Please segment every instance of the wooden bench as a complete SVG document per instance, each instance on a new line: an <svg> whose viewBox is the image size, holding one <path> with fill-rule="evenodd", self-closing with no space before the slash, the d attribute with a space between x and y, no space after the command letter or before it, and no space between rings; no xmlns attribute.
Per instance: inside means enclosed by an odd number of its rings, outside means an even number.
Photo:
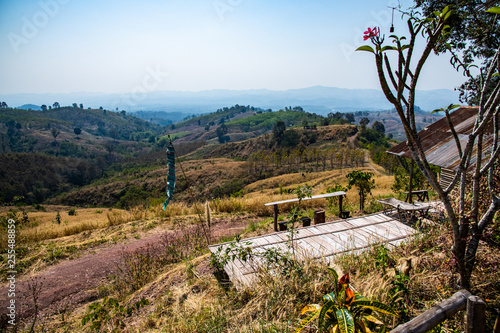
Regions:
<svg viewBox="0 0 500 333"><path fill-rule="evenodd" d="M342 191L338 191L338 192L329 193L325 194L317 195L310 197L303 198L302 201L325 198L335 197L339 196L339 209L340 215L342 212L342 201L344 195L346 195L346 192ZM299 198L293 198L295 199L290 199L277 202L267 203L266 202L265 206L273 206L274 208L274 230L278 232L278 218L279 212L278 205L286 203L299 202Z"/></svg>
<svg viewBox="0 0 500 333"><path fill-rule="evenodd" d="M398 219L408 221L416 216L425 217L428 215L429 210L432 206L430 204L418 203L411 204L406 202L404 202L394 198L388 198L386 199L380 199L378 200L382 205L385 213L389 212L388 211L387 207L391 207L396 208L398 215Z"/></svg>
<svg viewBox="0 0 500 333"><path fill-rule="evenodd" d="M425 201L429 201L428 191L426 190L416 190L411 192L412 196L414 195L417 197L417 201L421 201L419 202ZM408 202L410 202L410 192L405 192L403 193L407 194L405 201Z"/></svg>

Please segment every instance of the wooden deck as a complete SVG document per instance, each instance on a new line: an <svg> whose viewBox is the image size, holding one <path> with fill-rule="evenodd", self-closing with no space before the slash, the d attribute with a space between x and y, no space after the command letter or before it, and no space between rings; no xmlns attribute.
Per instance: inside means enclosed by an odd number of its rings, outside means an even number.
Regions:
<svg viewBox="0 0 500 333"><path fill-rule="evenodd" d="M322 258L328 261L338 254L354 251L360 251L378 243L383 243L389 248L399 245L407 238L417 233L414 229L382 213L324 223L307 227L297 228L294 238L295 253L299 256L308 256L317 259ZM285 231L241 240L241 243L252 248L253 252L262 252L272 247L281 249L285 251L289 248L289 231ZM237 259L233 262L229 262L224 268L230 279L237 286L250 285L255 278L259 263L254 261L243 262ZM223 252L231 242L209 246L210 252L215 253L222 247Z"/></svg>

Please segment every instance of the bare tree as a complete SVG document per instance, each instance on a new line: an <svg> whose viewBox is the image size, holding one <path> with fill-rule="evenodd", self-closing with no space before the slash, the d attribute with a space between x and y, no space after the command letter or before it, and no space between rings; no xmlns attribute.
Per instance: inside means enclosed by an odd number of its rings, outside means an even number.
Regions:
<svg viewBox="0 0 500 333"><path fill-rule="evenodd" d="M500 72L500 47L497 51L487 73L481 73L482 80L478 84L480 99L476 120L465 147L461 147L460 140L455 140L460 156L460 163L453 181L446 188L442 187L433 173L424 152L415 122L415 99L417 83L423 67L432 51L438 46L444 46L451 51L451 47L445 42L449 27L447 21L451 14L450 8L445 7L442 12L435 12L432 17L422 19L408 14L409 39L390 36L395 46L383 46L384 40L377 29L366 31L365 40L370 39L375 48L366 45L357 49L373 53L381 87L386 97L394 106L403 124L407 140L407 144L413 159L436 192L443 203L452 227L453 239L452 252L457 263L461 287L469 289L471 276L475 263L479 242L486 227L491 223L500 207L500 189L495 184L498 180L495 174L500 153L499 136L500 82L491 79ZM420 34L426 36L426 45L415 64L411 63L414 57L415 44ZM457 69L463 70L467 77L471 78L470 65L452 53L452 62ZM490 152L483 152L484 137L493 126L492 148ZM459 183L460 192L458 208L453 206L451 191ZM473 200L467 202L467 170L472 170L472 183L469 190ZM486 179L487 185L482 188L488 192L486 200L480 200L482 179ZM390 62L387 51L396 51L398 60ZM480 211L480 205L485 205L486 209ZM454 125L450 122L452 133Z"/></svg>

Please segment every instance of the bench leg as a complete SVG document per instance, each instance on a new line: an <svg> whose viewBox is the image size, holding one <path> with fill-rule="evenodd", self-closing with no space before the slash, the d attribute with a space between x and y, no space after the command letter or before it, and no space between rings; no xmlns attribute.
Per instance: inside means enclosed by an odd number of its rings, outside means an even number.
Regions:
<svg viewBox="0 0 500 333"><path fill-rule="evenodd" d="M277 232L278 230L278 217L279 213L278 206L276 203L274 206L273 204L274 210L274 231Z"/></svg>

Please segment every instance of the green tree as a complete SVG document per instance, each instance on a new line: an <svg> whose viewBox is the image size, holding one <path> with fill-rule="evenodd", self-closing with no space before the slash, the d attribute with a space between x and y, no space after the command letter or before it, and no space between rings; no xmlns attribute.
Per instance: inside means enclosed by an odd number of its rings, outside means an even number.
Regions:
<svg viewBox="0 0 500 333"><path fill-rule="evenodd" d="M47 111L47 105L43 104L41 106L41 110L43 111Z"/></svg>
<svg viewBox="0 0 500 333"><path fill-rule="evenodd" d="M347 174L346 177L348 180L348 184L347 188L350 189L354 186L358 189L358 193L360 198L360 210L364 212L364 205L367 195L371 193L371 190L375 187L373 178L374 174L370 172L365 172L358 170L354 170Z"/></svg>
<svg viewBox="0 0 500 333"><path fill-rule="evenodd" d="M281 146L284 147L293 147L297 146L300 142L300 137L296 130L292 129L288 129L290 130L286 130L283 136L283 141L282 139Z"/></svg>
<svg viewBox="0 0 500 333"><path fill-rule="evenodd" d="M277 143L278 147L281 143L283 139L285 131L286 131L286 124L281 120L277 120L272 130L273 136L273 140Z"/></svg>
<svg viewBox="0 0 500 333"><path fill-rule="evenodd" d="M81 133L82 132L81 128L77 127L73 129L75 130L74 131L75 135L77 135L77 138Z"/></svg>
<svg viewBox="0 0 500 333"><path fill-rule="evenodd" d="M460 160L454 178L447 188L442 187L428 162L419 138L415 118L415 97L417 84L424 66L431 52L437 49L453 51L453 47L448 42L452 12L448 6L441 11L434 12L428 17L422 17L409 13L408 25L409 29L409 39L391 35L391 45L384 45L384 40L378 33L368 36L374 47L368 45L362 46L357 50L373 53L380 84L383 92L387 99L394 107L399 116L406 134L407 143L413 159L442 201L452 228L453 240L452 252L457 263L461 288L470 289L472 272L476 261L476 255L484 230L492 221L500 208L500 188L494 180L498 177L498 159L500 152L498 110L500 103L500 82L495 78L499 75L497 64L500 58L500 49L497 40L491 63L482 74L481 83L475 86L478 98L477 118L465 145L457 141ZM452 52L452 64L463 72L466 78L474 82L475 78L470 72L471 64L476 59L473 52L466 54L466 58L460 58ZM483 142L487 129L492 127L495 134L492 138L492 149L483 160ZM421 54L417 55L415 45L422 34L425 39L425 46ZM459 184L459 202L456 206L451 192ZM472 170L472 184L467 188L467 170ZM398 56L391 62L386 53L390 51L396 52ZM418 57L415 64L413 58Z"/></svg>
<svg viewBox="0 0 500 333"><path fill-rule="evenodd" d="M360 121L361 128L362 127L366 127L370 121L367 117L363 117Z"/></svg>
<svg viewBox="0 0 500 333"><path fill-rule="evenodd" d="M379 133L383 136L385 135L385 127L382 122L376 121L372 124L372 129L378 132Z"/></svg>
<svg viewBox="0 0 500 333"><path fill-rule="evenodd" d="M227 132L228 134L228 129L226 125L223 123L217 128L216 132L218 139L219 142L222 143L229 141L229 136L226 136Z"/></svg>
<svg viewBox="0 0 500 333"><path fill-rule="evenodd" d="M355 118L353 113L348 113L344 114L345 117L347 122L349 123L353 123L355 122Z"/></svg>
<svg viewBox="0 0 500 333"><path fill-rule="evenodd" d="M60 106L59 102L54 102L52 106L54 109L59 108L60 108Z"/></svg>
<svg viewBox="0 0 500 333"><path fill-rule="evenodd" d="M52 128L51 131L51 133L54 139L54 144L56 141L57 136L60 134L60 131L55 128Z"/></svg>
<svg viewBox="0 0 500 333"><path fill-rule="evenodd" d="M449 6L454 10L446 22L451 28L446 36L433 48L438 52L447 52L449 46L453 50L463 54L465 63L471 63L473 59L476 59L475 63L481 67L481 74L468 77L466 82L459 87L461 101L474 105L478 105L482 91L477 85L485 76L498 48L500 41L500 21L498 15L493 15L485 11L493 5L498 5L498 1L484 0L415 0L417 8L422 9L424 16L431 16L436 11L441 11L445 6ZM496 82L498 77L491 79ZM491 93L492 89L484 92Z"/></svg>

